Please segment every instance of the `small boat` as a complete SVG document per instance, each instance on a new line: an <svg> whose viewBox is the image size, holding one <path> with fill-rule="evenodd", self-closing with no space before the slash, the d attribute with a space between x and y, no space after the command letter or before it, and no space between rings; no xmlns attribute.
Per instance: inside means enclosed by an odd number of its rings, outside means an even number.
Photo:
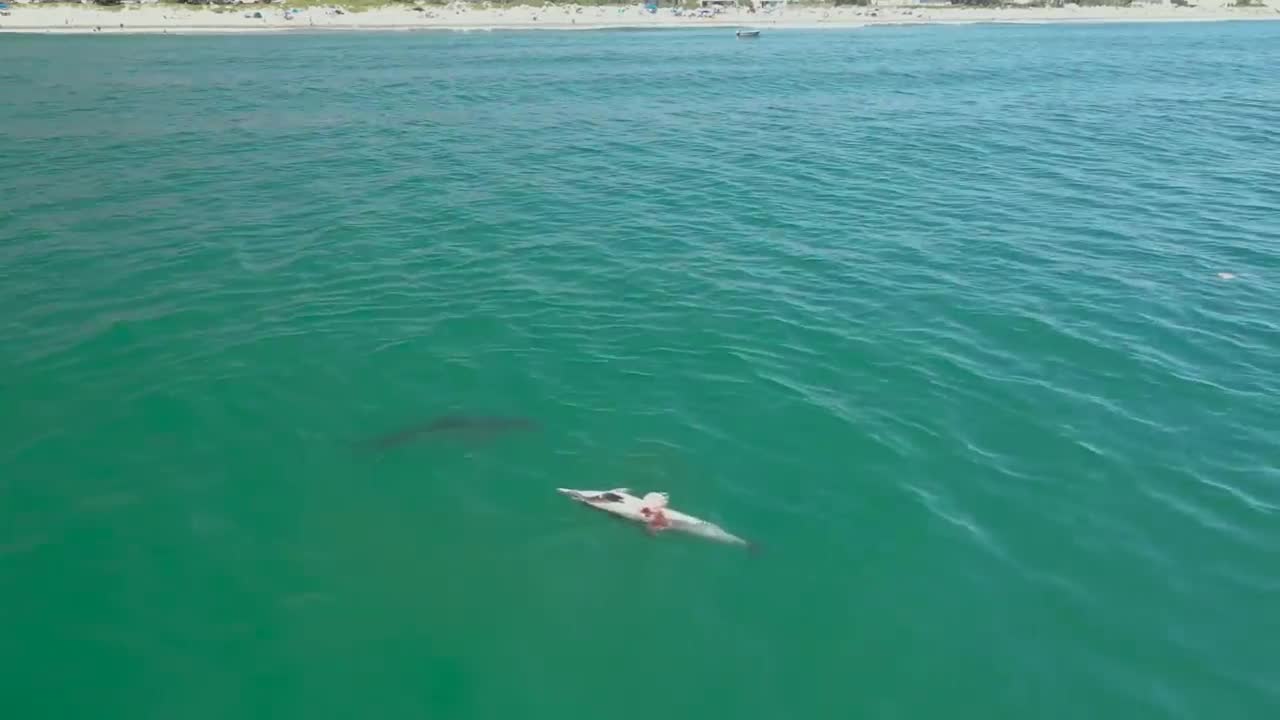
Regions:
<svg viewBox="0 0 1280 720"><path fill-rule="evenodd" d="M760 30L737 30L735 35L739 38L758 38L760 34Z"/></svg>

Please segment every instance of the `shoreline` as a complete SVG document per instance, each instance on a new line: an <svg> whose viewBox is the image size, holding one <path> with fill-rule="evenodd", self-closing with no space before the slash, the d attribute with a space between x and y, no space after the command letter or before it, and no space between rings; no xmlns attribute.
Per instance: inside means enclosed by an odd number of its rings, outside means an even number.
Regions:
<svg viewBox="0 0 1280 720"><path fill-rule="evenodd" d="M464 32L525 31L709 29L797 30L856 29L876 26L1009 24L1014 25L1201 22L1280 20L1280 0L1268 5L1237 7L1225 4L1225 0L1209 0L1223 5L1189 7L1161 6L1119 7L1015 7L991 8L904 6L787 7L771 12L752 13L734 8L711 17L675 16L668 7L651 14L640 5L589 6L561 5L490 8L461 5L412 7L403 5L339 12L333 7L308 7L288 12L285 5L192 6L151 4L108 7L89 5L10 5L10 15L0 17L0 33L65 34L230 34L292 32L392 32L437 31Z"/></svg>

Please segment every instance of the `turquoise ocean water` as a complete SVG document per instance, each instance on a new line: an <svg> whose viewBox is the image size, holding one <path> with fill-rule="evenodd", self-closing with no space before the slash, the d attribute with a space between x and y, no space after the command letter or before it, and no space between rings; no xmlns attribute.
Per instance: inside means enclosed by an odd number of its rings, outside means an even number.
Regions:
<svg viewBox="0 0 1280 720"><path fill-rule="evenodd" d="M629 718L1134 719L1261 720L1280 711L1280 24L934 27L776 33L741 43L729 31L0 38L0 702L12 719ZM554 487L666 489L674 504L760 543L760 555L680 537L654 537L559 498ZM531 417L536 431L444 434L372 454L360 442L446 413Z"/></svg>

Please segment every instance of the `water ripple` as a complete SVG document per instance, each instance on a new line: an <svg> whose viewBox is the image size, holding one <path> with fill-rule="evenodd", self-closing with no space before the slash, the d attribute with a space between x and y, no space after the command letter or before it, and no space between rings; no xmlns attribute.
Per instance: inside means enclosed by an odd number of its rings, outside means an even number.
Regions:
<svg viewBox="0 0 1280 720"><path fill-rule="evenodd" d="M1276 704L1273 651L1254 621L1273 606L1280 501L1276 291L1280 102L1272 77L1280 52L1273 30L1241 27L900 28L852 33L778 33L748 48L711 31L487 37L326 35L252 38L140 38L118 44L71 38L90 60L65 58L42 38L20 38L0 49L14 101L0 110L0 367L4 368L0 562L19 587L51 587L39 564L55 562L78 586L122 587L113 605L138 653L163 664L179 644L141 632L160 606L160 624L204 650L224 647L195 620L239 614L283 634L257 640L284 676L307 637L298 624L342 612L356 652L385 655L377 639L441 622L421 604L442 603L467 640L537 674L547 647L591 657L600 651L578 621L598 602L694 637L716 638L768 663L701 654L670 658L669 688L721 666L743 708L794 697L796 715L832 714L826 673L853 673L874 690L844 701L850 714L946 715L927 699L960 687L987 715L1072 717L1076 708L1133 716L1254 717ZM564 485L654 488L770 548L748 572L692 545L641 543L570 513L548 489ZM376 430L450 411L536 416L547 429L537 437L428 442L366 462L339 450ZM56 610L26 610L31 627L70 627ZM533 681L508 691L564 713ZM553 652L547 668L595 672Z"/></svg>

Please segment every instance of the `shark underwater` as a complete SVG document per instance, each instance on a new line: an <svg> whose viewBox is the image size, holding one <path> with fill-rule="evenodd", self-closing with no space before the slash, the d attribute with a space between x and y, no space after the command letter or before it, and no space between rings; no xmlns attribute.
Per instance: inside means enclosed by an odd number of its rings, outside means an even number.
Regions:
<svg viewBox="0 0 1280 720"><path fill-rule="evenodd" d="M477 438L487 438L503 433L535 430L539 428L538 423L528 418L496 416L445 415L372 438L361 445L366 449L384 451L433 437L450 435Z"/></svg>

